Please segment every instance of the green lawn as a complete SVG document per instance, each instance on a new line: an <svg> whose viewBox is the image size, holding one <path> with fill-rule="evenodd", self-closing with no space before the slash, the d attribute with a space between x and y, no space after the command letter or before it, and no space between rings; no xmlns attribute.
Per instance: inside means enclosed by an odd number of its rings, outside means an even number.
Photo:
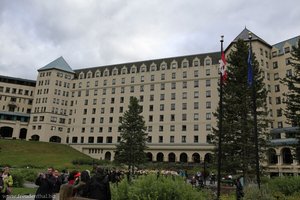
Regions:
<svg viewBox="0 0 300 200"><path fill-rule="evenodd" d="M7 164L13 167L25 167L27 166L39 168L45 168L49 166L53 166L57 168L74 168L72 161L78 159L88 159L93 160L90 157L68 146L68 145L52 143L31 141L15 140L10 140L0 139L0 165L5 165Z"/></svg>

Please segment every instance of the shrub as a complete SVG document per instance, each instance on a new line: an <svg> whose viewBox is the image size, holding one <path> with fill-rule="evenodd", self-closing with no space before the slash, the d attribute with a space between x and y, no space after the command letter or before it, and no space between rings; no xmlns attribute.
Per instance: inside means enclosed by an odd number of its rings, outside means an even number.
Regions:
<svg viewBox="0 0 300 200"><path fill-rule="evenodd" d="M23 176L19 173L13 173L11 174L13 178L13 187L23 187L24 181L24 180Z"/></svg>
<svg viewBox="0 0 300 200"><path fill-rule="evenodd" d="M125 200L129 199L134 200L166 200L170 199L183 200L199 200L214 199L211 192L205 191L199 191L194 188L190 185L185 183L183 179L179 177L162 177L162 176L157 179L156 175L148 175L146 176L142 176L137 179L134 179L132 183L128 183L126 179L121 182L118 186L112 186L112 199L119 200Z"/></svg>
<svg viewBox="0 0 300 200"><path fill-rule="evenodd" d="M270 189L265 185L261 186L261 187L260 191L257 186L258 185L248 185L244 190L245 195L243 199L244 200L251 200L255 199L264 200L276 200L272 195ZM281 200L283 200L282 198Z"/></svg>
<svg viewBox="0 0 300 200"><path fill-rule="evenodd" d="M300 177L277 177L279 178L271 179L268 184L270 189L274 192L277 191L281 193L286 196L289 196L294 194L295 193L300 191Z"/></svg>

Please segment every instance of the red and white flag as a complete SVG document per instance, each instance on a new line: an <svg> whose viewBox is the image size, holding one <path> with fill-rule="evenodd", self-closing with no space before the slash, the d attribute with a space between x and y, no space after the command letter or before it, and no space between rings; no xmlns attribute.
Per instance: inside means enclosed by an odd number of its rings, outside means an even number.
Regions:
<svg viewBox="0 0 300 200"><path fill-rule="evenodd" d="M225 55L223 51L222 50L221 56L221 60L219 60L220 66L219 66L221 74L222 74L222 78L223 82L225 82L227 78L226 63Z"/></svg>

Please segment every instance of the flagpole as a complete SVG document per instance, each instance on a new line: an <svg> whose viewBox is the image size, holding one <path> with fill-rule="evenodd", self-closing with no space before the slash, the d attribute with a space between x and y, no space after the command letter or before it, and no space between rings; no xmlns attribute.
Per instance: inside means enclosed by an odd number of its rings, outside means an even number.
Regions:
<svg viewBox="0 0 300 200"><path fill-rule="evenodd" d="M220 97L219 106L220 110L219 115L219 133L218 150L218 158L217 175L217 200L221 199L220 198L220 191L221 173L221 161L222 147L221 149L223 126L222 128L223 114L223 79L221 69L220 70ZM222 34L221 38L220 43L221 41L221 57L222 59L223 45L223 40L224 36Z"/></svg>
<svg viewBox="0 0 300 200"><path fill-rule="evenodd" d="M256 96L256 84L254 76L254 74L252 74L252 92L253 110L254 130L255 151L256 171L256 175L258 187L260 190L260 173L259 160L259 156L258 139L257 121L257 113ZM251 43L252 39L252 35L250 31L248 36L249 40L249 44L250 52L252 54L252 45ZM251 58L250 62L252 65L252 56L251 54L250 60ZM254 71L252 68L252 73L254 73Z"/></svg>

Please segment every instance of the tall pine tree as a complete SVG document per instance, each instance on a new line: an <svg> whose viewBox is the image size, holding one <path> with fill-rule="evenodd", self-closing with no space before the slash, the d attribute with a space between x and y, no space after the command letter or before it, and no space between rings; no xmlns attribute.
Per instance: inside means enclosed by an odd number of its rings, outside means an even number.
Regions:
<svg viewBox="0 0 300 200"><path fill-rule="evenodd" d="M145 122L142 115L141 116L142 111L142 107L138 103L137 97L131 97L128 109L124 114L121 120L121 125L119 126L121 133L121 138L120 142L116 147L116 153L115 160L120 163L127 164L129 169L129 173L134 173L134 167L139 164L146 162L146 155L144 151L146 150L146 142L147 136Z"/></svg>
<svg viewBox="0 0 300 200"><path fill-rule="evenodd" d="M286 108L284 112L288 120L288 123L293 127L297 127L295 135L296 139L298 139L298 144L294 145L296 153L296 158L299 162L300 158L300 38L298 41L298 45L297 47L293 46L291 54L292 56L290 63L293 69L292 71L293 73L283 79L283 83L288 87L288 92L283 95L286 97Z"/></svg>
<svg viewBox="0 0 300 200"><path fill-rule="evenodd" d="M298 47L293 46L291 54L292 56L290 63L293 68L293 73L289 76L283 79L288 88L288 93L284 94L286 98L286 106L285 115L287 118L289 123L294 127L300 127L300 39L298 42Z"/></svg>
<svg viewBox="0 0 300 200"><path fill-rule="evenodd" d="M248 45L242 40L238 40L233 49L230 53L227 59L228 67L228 77L224 86L223 87L223 116L222 147L222 153L221 157L222 161L222 167L223 173L235 174L241 172L246 176L253 174L255 174L255 156L254 129L252 92L252 88L249 87L247 83L247 71ZM267 118L266 100L267 94L259 66L253 53L253 70L255 82L257 111L257 122L259 143L260 155L261 159L266 146L266 136ZM216 152L217 158L218 147L219 131L216 127L213 132L212 138L216 146ZM219 117L220 108L218 108L215 116Z"/></svg>

